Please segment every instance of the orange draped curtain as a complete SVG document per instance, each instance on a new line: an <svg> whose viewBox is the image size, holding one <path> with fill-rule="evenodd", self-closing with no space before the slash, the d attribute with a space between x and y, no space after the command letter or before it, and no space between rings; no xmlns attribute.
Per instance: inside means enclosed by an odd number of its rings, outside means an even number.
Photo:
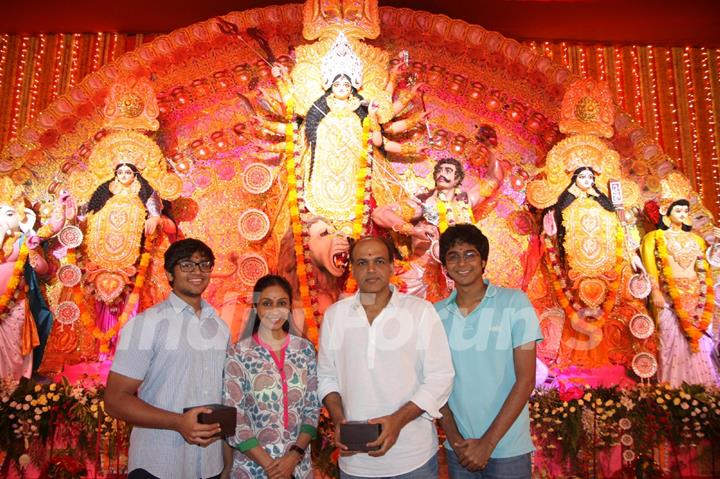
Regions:
<svg viewBox="0 0 720 479"><path fill-rule="evenodd" d="M705 205L717 219L720 212L720 175L718 171L718 154L720 146L720 127L716 119L720 113L720 83L718 76L720 49L688 47L660 47L640 45L609 46L599 45L579 45L562 42L545 42L525 41L526 45L538 53L566 66L574 73L608 81L618 102L655 137L695 186ZM6 145L22 128L58 96L63 94L85 76L156 36L112 33L77 34L0 35L0 149Z"/></svg>

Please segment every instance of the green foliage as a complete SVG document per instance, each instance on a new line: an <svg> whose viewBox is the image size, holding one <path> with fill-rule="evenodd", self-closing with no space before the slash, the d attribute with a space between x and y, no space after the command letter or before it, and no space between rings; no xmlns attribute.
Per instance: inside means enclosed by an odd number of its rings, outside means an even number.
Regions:
<svg viewBox="0 0 720 479"><path fill-rule="evenodd" d="M56 437L62 437L65 443L73 443L75 457L95 459L98 442L102 443L102 450L113 451L118 440L127 444L128 427L123 422L114 420L105 414L103 397L105 388L101 385L86 380L84 384L71 384L64 379L59 383L42 384L24 380L17 384L0 383L0 429L10 433L0 435L0 450L5 453L4 465L13 464L17 467L25 464L28 460L37 466L46 467L49 458L38 452L55 446L54 441ZM55 468L70 463L61 461Z"/></svg>
<svg viewBox="0 0 720 479"><path fill-rule="evenodd" d="M681 445L691 445L707 440L712 444L720 441L720 391L697 385L684 385L678 389L664 385L639 385L632 389L578 387L536 390L530 402L530 414L534 441L540 449L561 449L563 458L569 462L571 470L575 472L582 470L582 462L602 450L621 444L625 468L629 471L635 471L634 477L661 477L658 466L654 461L654 452L663 446L667 446L676 454Z"/></svg>
<svg viewBox="0 0 720 479"><path fill-rule="evenodd" d="M662 477L658 465L654 462L655 452L662 447L668 447L675 455L681 447L705 441L714 444L720 443L720 391L695 385L672 388L666 385L640 385L632 389L576 387L537 390L531 399L529 407L534 442L541 449L561 449L563 458L570 464L571 473L582 470L582 462L602 450L621 444L626 472L634 477ZM115 451L128 445L129 428L125 423L111 419L104 411L104 386L86 380L84 384L70 384L64 379L61 383L41 384L25 381L19 384L0 384L0 431L9 431L0 435L0 450L6 456L0 474L11 465L32 463L41 468L69 467L72 461L62 456L70 456L79 461L98 460L95 456L98 443L103 451ZM334 446L334 427L325 409L320 414L317 439L312 443L312 456L315 467L326 477L339 478L337 451ZM73 448L71 453L56 450L52 464L44 451L55 445L53 437L62 437L66 445Z"/></svg>

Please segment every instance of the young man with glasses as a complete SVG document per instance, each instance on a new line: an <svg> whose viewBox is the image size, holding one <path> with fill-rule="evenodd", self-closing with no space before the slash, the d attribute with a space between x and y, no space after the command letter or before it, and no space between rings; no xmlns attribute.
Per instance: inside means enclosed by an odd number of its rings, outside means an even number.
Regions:
<svg viewBox="0 0 720 479"><path fill-rule="evenodd" d="M207 287L214 264L214 254L208 246L196 239L185 239L172 244L164 254L166 275L173 290L168 299L133 318L122 330L107 384L105 406L108 414L133 424L128 461L129 479L157 478L181 478L202 479L219 477L223 469L222 448L219 440L220 424L199 424L198 414L212 410L198 406L222 402L222 376L229 331L214 309L200 297Z"/></svg>
<svg viewBox="0 0 720 479"><path fill-rule="evenodd" d="M448 298L435 304L447 334L456 374L452 392L446 405L441 409L442 417L440 421L447 437L446 446L450 479L495 478L531 478L531 452L534 448L531 440L527 403L535 383L535 344L542 339L537 316L527 296L520 290L497 287L484 280L483 275L489 252L489 241L472 223L450 226L440 237L440 259L456 288Z"/></svg>

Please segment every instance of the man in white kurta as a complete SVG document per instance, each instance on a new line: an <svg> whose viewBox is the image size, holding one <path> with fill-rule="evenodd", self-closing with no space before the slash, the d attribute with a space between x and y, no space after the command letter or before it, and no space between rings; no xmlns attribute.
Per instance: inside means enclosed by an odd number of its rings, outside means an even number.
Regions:
<svg viewBox="0 0 720 479"><path fill-rule="evenodd" d="M321 330L318 365L319 393L336 426L337 436L340 424L346 421L368 421L382 424L382 434L372 445L381 447L375 452L349 454L341 438L335 437L341 452L340 464L341 478L372 477L437 477L437 456L438 442L433 419L440 417L439 409L447 402L454 375L447 338L439 318L432 304L422 299L400 293L388 284L393 270L391 248L381 238L367 237L355 243L351 251L352 270L359 287L359 293L334 304L326 311Z"/></svg>

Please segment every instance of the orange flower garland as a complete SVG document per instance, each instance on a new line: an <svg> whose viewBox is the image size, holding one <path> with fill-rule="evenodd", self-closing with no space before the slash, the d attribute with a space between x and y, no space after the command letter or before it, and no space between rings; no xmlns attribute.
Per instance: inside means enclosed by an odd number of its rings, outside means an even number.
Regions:
<svg viewBox="0 0 720 479"><path fill-rule="evenodd" d="M449 224L448 225L447 213L448 209L445 200L438 194L436 202L438 214L438 229L441 234L448 228Z"/></svg>
<svg viewBox="0 0 720 479"><path fill-rule="evenodd" d="M362 149L360 153L359 162L356 178L356 202L354 210L353 231L353 236L356 240L362 235L366 225L369 212L369 200L371 189L372 156L368 154L369 143L370 121L370 117L364 117L362 124Z"/></svg>
<svg viewBox="0 0 720 479"><path fill-rule="evenodd" d="M296 269L299 285L299 292L303 306L304 318L306 322L306 334L308 339L316 345L319 337L318 328L312 303L311 291L308 282L308 270L305 257L303 235L303 226L300 216L300 209L298 189L298 182L294 143L294 127L293 123L294 109L294 102L291 97L286 104L285 157L288 190L288 198L290 209L291 226L294 240L294 247L296 258Z"/></svg>
<svg viewBox="0 0 720 479"><path fill-rule="evenodd" d="M445 232L449 226L448 211L452 211L453 217L453 224L464 221L475 224L475 218L471 207L467 211L467 219L465 216L464 208L470 206L466 201L460 200L458 198L460 194L460 189L456 188L452 194L453 198L452 200L445 200L443 193L439 192L436 198L436 204L438 215L438 229L441 234Z"/></svg>
<svg viewBox="0 0 720 479"><path fill-rule="evenodd" d="M145 282L147 269L149 265L152 251L159 236L146 238L145 247L140 259L138 271L135 277L133 288L120 315L116 324L111 328L104 332L100 330L95 323L91 314L87 309L82 307L84 302L80 283L72 288L72 300L81 309L80 320L82 325L90 332L93 337L99 341L99 348L100 352L109 352L109 343L112 339L128 321L129 315L136 307L140 297L140 292ZM67 255L67 260L69 264L75 264L75 255L74 251L69 251Z"/></svg>
<svg viewBox="0 0 720 479"><path fill-rule="evenodd" d="M362 126L362 141L363 149L359 158L360 163L356 178L357 185L356 194L355 214L353 222L353 238L356 240L360 238L367 225L370 208L369 201L371 195L372 185L371 181L372 161L372 157L368 153L370 133L370 120L367 116L363 121ZM345 293L349 294L354 293L357 289L357 283L350 274L346 282Z"/></svg>
<svg viewBox="0 0 720 479"><path fill-rule="evenodd" d="M561 275L559 260L554 246L550 239L546 236L545 241L548 254L548 268L551 278L551 282L558 302L573 325L577 325L579 322L577 311L581 306L575 298L572 292L568 287L566 280ZM624 235L622 227L618 226L616 230L616 251L615 278L611 283L609 287L608 295L603 304L603 313L602 317L596 319L592 324L597 327L597 334L600 334L600 330L604 325L607 318L614 308L617 298L617 293L619 289L623 265L624 241Z"/></svg>
<svg viewBox="0 0 720 479"><path fill-rule="evenodd" d="M29 249L27 246L27 241L23 241L19 251L18 256L14 264L12 275L9 280L4 294L0 298L0 315L6 311L9 303L15 293L17 288L20 283L26 261L29 254Z"/></svg>
<svg viewBox="0 0 720 479"><path fill-rule="evenodd" d="M681 329L687 338L692 352L699 352L699 340L707 330L713 318L714 300L714 293L712 275L708 274L709 266L704 258L699 257L700 268L698 268L701 278L704 276L704 283L702 287L696 311L691 318L680 302L680 294L677 288L667 248L664 231L658 229L656 239L657 254L661 262L661 269L669 295L673 302L675 313L678 318Z"/></svg>
<svg viewBox="0 0 720 479"><path fill-rule="evenodd" d="M357 283L354 278L350 275L349 275L346 281L345 293L350 294L351 294L356 292L358 287Z"/></svg>
<svg viewBox="0 0 720 479"><path fill-rule="evenodd" d="M623 227L619 225L616 231L616 248L615 279L611 282L607 299L606 300L603 305L604 312L607 316L615 306L622 275L625 238Z"/></svg>

